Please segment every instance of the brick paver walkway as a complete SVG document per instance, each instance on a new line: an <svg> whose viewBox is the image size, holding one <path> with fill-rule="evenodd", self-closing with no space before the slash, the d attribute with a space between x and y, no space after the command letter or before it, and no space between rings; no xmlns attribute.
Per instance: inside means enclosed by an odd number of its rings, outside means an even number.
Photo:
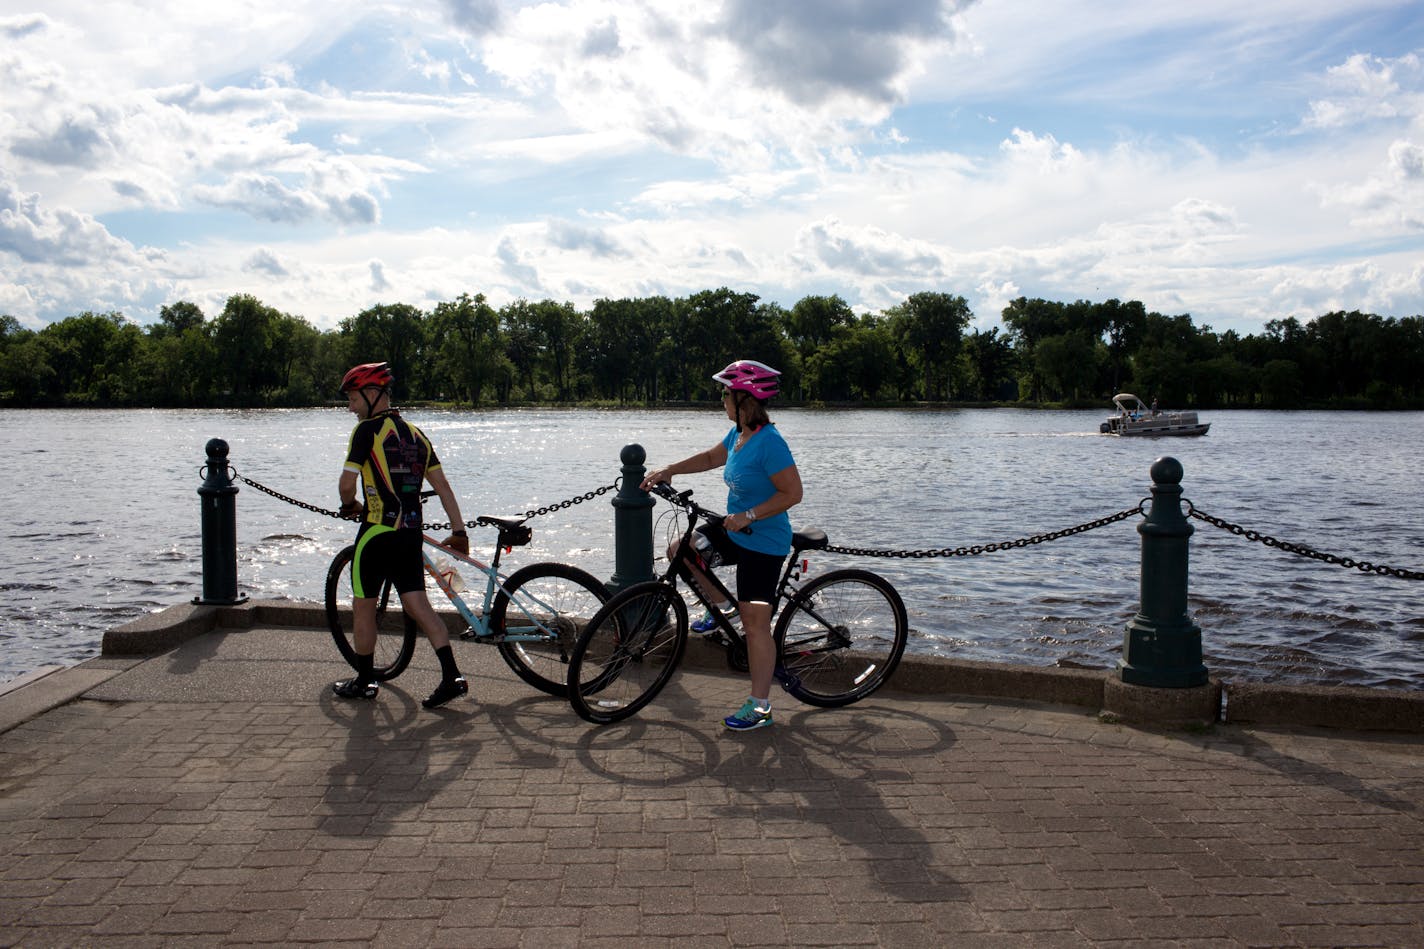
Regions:
<svg viewBox="0 0 1424 949"><path fill-rule="evenodd" d="M774 729L733 736L715 723L743 697L740 679L683 671L653 707L631 722L596 730L575 718L565 703L533 694L495 661L472 676L478 699L432 714L417 704L435 674L421 665L371 703L340 703L323 690L341 670L314 635L295 658L262 659L286 632L214 634L124 672L109 683L0 735L0 945L307 943L551 947L673 943L692 946L1424 945L1424 741L1418 738L1222 727L1203 735L1104 724L1079 710L881 695L851 710L816 711L779 696Z"/></svg>

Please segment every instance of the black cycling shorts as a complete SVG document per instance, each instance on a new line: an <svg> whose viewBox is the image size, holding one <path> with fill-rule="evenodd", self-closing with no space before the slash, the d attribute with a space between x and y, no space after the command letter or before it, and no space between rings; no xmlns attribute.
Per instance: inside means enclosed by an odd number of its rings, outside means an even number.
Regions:
<svg viewBox="0 0 1424 949"><path fill-rule="evenodd" d="M774 604L778 582L786 557L749 550L730 539L721 524L704 524L696 529L696 533L703 535L710 547L700 546L694 537L694 543L703 566L707 568L729 565L736 565L736 594L739 602Z"/></svg>
<svg viewBox="0 0 1424 949"><path fill-rule="evenodd" d="M352 579L353 595L359 598L374 598L379 596L383 585L388 580L400 594L424 590L425 575L421 550L423 536L421 530L399 529L377 524L363 524L358 531L355 556L352 565Z"/></svg>

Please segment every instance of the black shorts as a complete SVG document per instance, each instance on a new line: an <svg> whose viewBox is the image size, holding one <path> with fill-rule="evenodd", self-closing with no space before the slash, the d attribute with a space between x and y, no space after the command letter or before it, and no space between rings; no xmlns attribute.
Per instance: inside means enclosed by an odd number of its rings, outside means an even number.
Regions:
<svg viewBox="0 0 1424 949"><path fill-rule="evenodd" d="M706 545L700 545L695 537L694 543L703 566L707 568L729 565L736 565L736 595L739 602L747 602L773 604L785 557L749 550L729 538L725 529L719 524L704 524L695 531L706 538Z"/></svg>
<svg viewBox="0 0 1424 949"><path fill-rule="evenodd" d="M421 530L397 529L377 524L363 524L358 532L351 575L353 595L359 598L373 598L379 596L383 585L388 579L400 594L424 590L425 575L421 551L423 536Z"/></svg>

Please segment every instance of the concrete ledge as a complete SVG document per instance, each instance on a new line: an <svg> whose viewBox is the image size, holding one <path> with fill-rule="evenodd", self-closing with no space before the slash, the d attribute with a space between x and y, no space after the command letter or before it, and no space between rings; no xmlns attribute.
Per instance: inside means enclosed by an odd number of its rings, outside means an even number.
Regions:
<svg viewBox="0 0 1424 949"><path fill-rule="evenodd" d="M1277 725L1424 733L1424 692L1350 687L1300 686L1214 680L1197 689L1154 689L1122 683L1113 670L1027 666L906 655L887 689L900 693L925 696L963 696L1031 701L1092 709L1126 722L1165 724L1209 723L1217 720L1246 725ZM218 628L291 627L326 629L325 607L311 602L259 600L226 607L182 603L105 632L101 654L106 657L155 655ZM691 669L727 670L726 652L695 637L689 641L683 662ZM440 611L453 633L465 628L457 613Z"/></svg>
<svg viewBox="0 0 1424 949"><path fill-rule="evenodd" d="M1095 710L1102 708L1104 692L1104 670L1028 666L905 655L887 687L897 691L922 695L947 694L999 698L1029 699L1054 704L1086 707Z"/></svg>
<svg viewBox="0 0 1424 949"><path fill-rule="evenodd" d="M1110 671L1103 676L1104 690L1103 714L1112 720L1136 724L1149 724L1182 727L1211 725L1219 720L1223 687L1220 680L1212 679L1204 686L1183 688L1156 688L1122 682L1116 671Z"/></svg>
<svg viewBox="0 0 1424 949"><path fill-rule="evenodd" d="M176 605L156 613L147 614L104 633L101 644L101 656L129 656L150 655L166 651L218 627L221 606L189 604Z"/></svg>
<svg viewBox="0 0 1424 949"><path fill-rule="evenodd" d="M1225 720L1233 724L1278 724L1424 733L1424 693L1358 687L1290 686L1242 682L1228 685Z"/></svg>
<svg viewBox="0 0 1424 949"><path fill-rule="evenodd" d="M326 628L324 606L294 601L274 601L248 600L232 606L181 604L144 616L105 632L101 645L101 656L128 656L151 655L164 652L215 629L249 629L259 625Z"/></svg>

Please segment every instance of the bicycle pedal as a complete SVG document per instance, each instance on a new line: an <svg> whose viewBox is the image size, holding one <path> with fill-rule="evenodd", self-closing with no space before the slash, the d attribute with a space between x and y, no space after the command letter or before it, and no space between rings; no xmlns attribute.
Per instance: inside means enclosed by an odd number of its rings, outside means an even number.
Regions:
<svg viewBox="0 0 1424 949"><path fill-rule="evenodd" d="M801 680L799 676L783 667L777 667L774 671L774 678L784 689L788 691L801 685Z"/></svg>
<svg viewBox="0 0 1424 949"><path fill-rule="evenodd" d="M466 641L473 640L481 638L479 633L471 627L467 627L464 631L459 634L459 639Z"/></svg>

